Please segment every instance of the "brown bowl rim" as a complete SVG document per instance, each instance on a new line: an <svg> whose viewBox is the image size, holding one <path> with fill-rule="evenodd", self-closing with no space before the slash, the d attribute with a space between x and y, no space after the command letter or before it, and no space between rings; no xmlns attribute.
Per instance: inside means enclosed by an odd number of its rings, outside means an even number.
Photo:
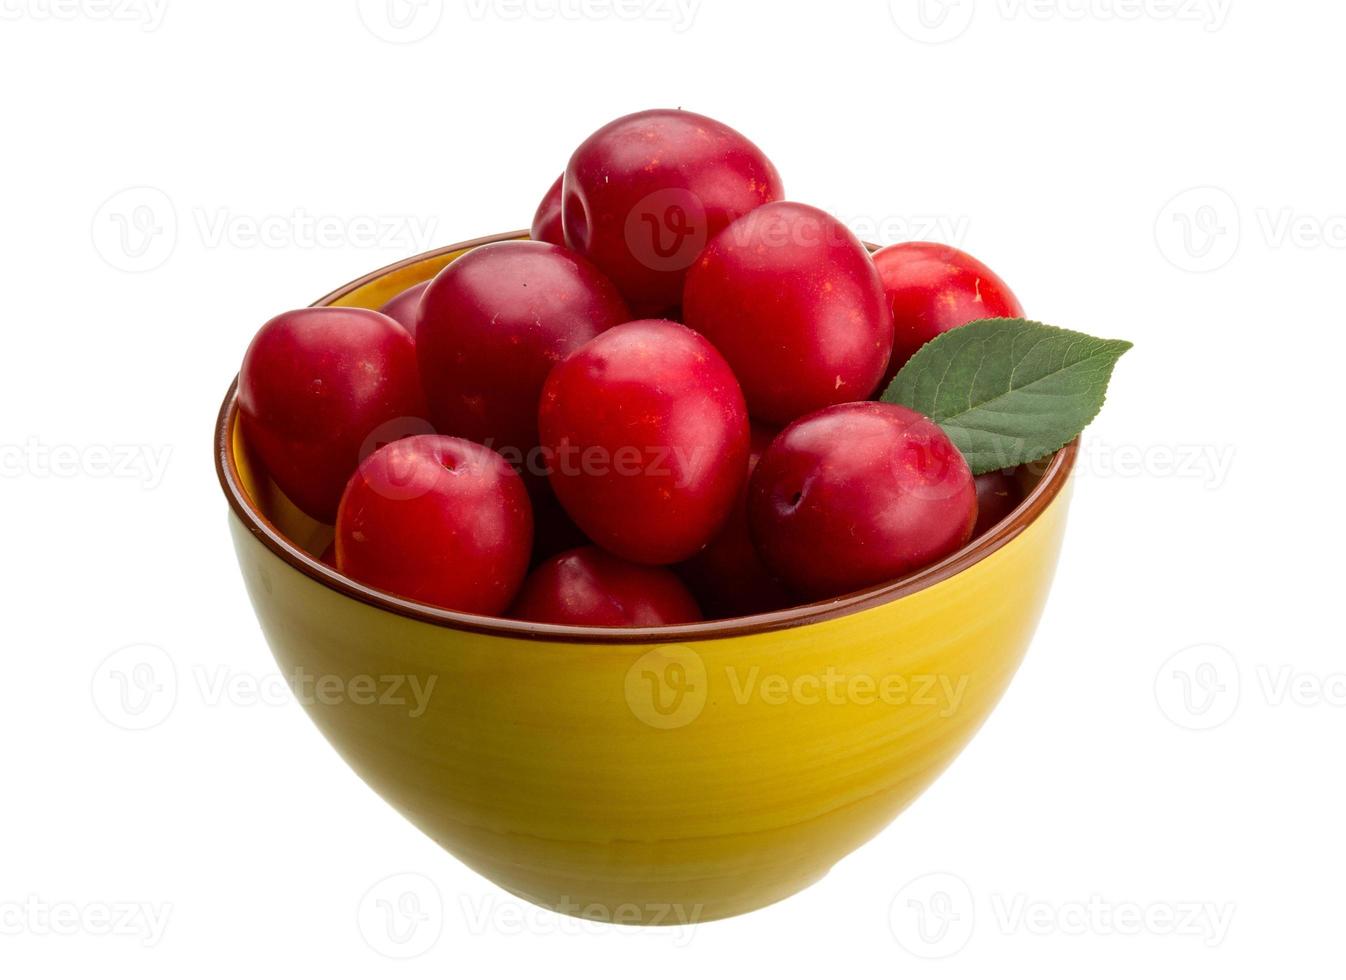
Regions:
<svg viewBox="0 0 1346 980"><path fill-rule="evenodd" d="M884 584L828 600L750 616L658 627L619 628L545 624L461 612L423 604L369 587L343 575L294 544L247 498L233 458L231 436L237 412L237 375L225 394L216 422L216 469L221 488L232 510L249 532L277 557L305 576L343 595L379 609L430 624L491 636L577 643L666 644L722 639L813 625L892 602L952 578L1020 535L1055 499L1067 483L1078 457L1078 438L1056 452L1036 486L1006 519L955 553L919 571ZM525 230L483 237L431 250L393 263L354 280L314 302L312 306L329 306L354 290L414 264L481 245L528 237Z"/></svg>

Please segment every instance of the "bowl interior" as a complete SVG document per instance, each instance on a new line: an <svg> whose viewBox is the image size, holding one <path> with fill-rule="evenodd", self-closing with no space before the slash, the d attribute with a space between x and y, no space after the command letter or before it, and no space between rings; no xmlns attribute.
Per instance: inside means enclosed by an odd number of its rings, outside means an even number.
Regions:
<svg viewBox="0 0 1346 980"><path fill-rule="evenodd" d="M428 606L371 588L346 577L319 559L333 539L333 528L306 515L283 494L248 447L237 424L236 378L221 407L216 434L216 463L221 486L233 510L252 534L291 566L350 597L418 619L480 632L607 642L662 642L701 637L724 636L794 627L864 609L904 596L956 574L1018 535L1050 503L1069 480L1079 442L1068 445L1049 458L1018 468L1016 474L1025 498L1004 521L951 556L901 579L834 599L753 616L668 627L629 629L601 629L526 623L495 617L478 616ZM353 281L316 301L313 306L344 306L377 309L402 290L430 278L463 253L486 243L527 238L520 230L459 243L398 262Z"/></svg>

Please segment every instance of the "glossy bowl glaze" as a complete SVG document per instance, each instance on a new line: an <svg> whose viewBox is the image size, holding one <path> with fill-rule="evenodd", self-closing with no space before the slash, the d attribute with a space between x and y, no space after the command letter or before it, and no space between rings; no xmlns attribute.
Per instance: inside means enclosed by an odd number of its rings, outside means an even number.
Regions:
<svg viewBox="0 0 1346 980"><path fill-rule="evenodd" d="M232 386L218 416L216 459L240 568L267 641L319 729L361 777L419 828L484 877L536 904L591 918L652 924L710 920L760 908L803 888L884 827L942 771L976 732L1004 691L1027 648L1049 589L1066 520L1074 443L1046 463L1023 504L995 529L944 561L902 580L834 600L752 617L663 628L609 630L520 623L428 607L367 588L317 560L332 532L299 513L256 466L241 441ZM524 235L512 233L451 246L380 270L332 293L315 304L375 307L474 246Z"/></svg>

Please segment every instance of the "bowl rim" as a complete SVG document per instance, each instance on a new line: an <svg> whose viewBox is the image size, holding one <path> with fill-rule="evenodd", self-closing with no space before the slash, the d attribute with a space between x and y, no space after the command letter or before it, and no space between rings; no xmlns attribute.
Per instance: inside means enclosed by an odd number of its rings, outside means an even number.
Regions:
<svg viewBox="0 0 1346 980"><path fill-rule="evenodd" d="M462 612L429 605L378 590L341 574L288 539L255 505L243 487L232 449L237 410L237 374L225 394L215 426L215 466L219 483L233 513L254 538L293 569L333 591L379 609L422 622L491 636L575 643L640 644L656 645L729 638L808 626L874 608L934 586L962 572L1019 536L1045 511L1067 484L1078 458L1079 438L1057 450L1034 488L1004 520L951 555L910 575L839 597L754 615L658 627L594 627L538 623ZM487 236L435 249L394 262L349 282L312 303L313 307L330 306L355 290L412 265L490 243L527 238L527 230Z"/></svg>

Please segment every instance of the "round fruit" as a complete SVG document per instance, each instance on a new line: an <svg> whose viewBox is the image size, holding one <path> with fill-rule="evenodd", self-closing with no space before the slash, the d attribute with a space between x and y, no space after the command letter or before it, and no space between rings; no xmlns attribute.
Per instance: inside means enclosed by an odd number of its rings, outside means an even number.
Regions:
<svg viewBox="0 0 1346 980"><path fill-rule="evenodd" d="M238 382L240 423L246 441L284 494L310 517L331 524L343 489L362 458L384 441L404 433L404 424L424 419L425 411L412 337L390 317L370 310L331 307L303 309L284 313L267 322L252 340L244 359Z"/></svg>
<svg viewBox="0 0 1346 980"><path fill-rule="evenodd" d="M783 423L825 406L868 398L882 377L892 344L891 322L880 279L865 248L843 224L818 209L791 201L762 206L731 225L710 243L687 275L682 308L685 322L713 342L735 369L754 419Z"/></svg>
<svg viewBox="0 0 1346 980"><path fill-rule="evenodd" d="M608 627L642 627L694 622L701 618L697 603L678 578L669 570L630 563L593 547L582 547L558 555L541 564L527 579L510 614L514 618L533 622Z"/></svg>
<svg viewBox="0 0 1346 980"><path fill-rule="evenodd" d="M939 334L979 319L1023 316L1023 309L1010 289L993 271L973 257L951 246L922 242L906 242L885 247L874 254L873 260L880 274L893 319L894 339L891 361L883 383L883 388L919 348Z"/></svg>
<svg viewBox="0 0 1346 980"><path fill-rule="evenodd" d="M680 323L642 319L613 328L581 347L553 370L544 387L539 412L540 439L551 463L551 483L565 510L594 542L624 559L649 564L669 564L686 559L706 544L725 523L745 476L749 444L749 424L742 394L728 365L710 343Z"/></svg>
<svg viewBox="0 0 1346 980"><path fill-rule="evenodd" d="M909 408L882 403L860 402L827 408L796 421L771 442L751 480L748 508L751 533L764 563L798 594L818 599L841 595L896 578L951 554L969 540L976 518L977 499L972 476L962 455L935 423Z"/></svg>
<svg viewBox="0 0 1346 980"><path fill-rule="evenodd" d="M558 177L548 190L535 213L530 230L530 236L532 240L564 246L565 242L561 216L563 175Z"/></svg>
<svg viewBox="0 0 1346 980"><path fill-rule="evenodd" d="M556 363L609 327L629 319L628 309L613 285L591 263L564 247L538 242L512 241L483 245L452 262L436 276L422 299L416 347L431 418L439 432L468 438L501 452L515 467L540 476L546 468L537 455L537 404L546 376Z"/></svg>
<svg viewBox="0 0 1346 980"><path fill-rule="evenodd" d="M680 566L678 570L707 614L716 618L749 615L792 606L792 598L782 585L764 566L751 539L747 516L747 485L746 481L728 521L720 532L706 547ZM747 471L750 476L775 433L771 430L754 422L751 431L751 443Z"/></svg>
<svg viewBox="0 0 1346 980"><path fill-rule="evenodd" d="M392 318L405 328L412 337L416 336L418 313L421 298L429 284L428 280L413 285L398 293L382 306L379 311Z"/></svg>
<svg viewBox="0 0 1346 980"><path fill-rule="evenodd" d="M978 515L972 537L979 537L999 523L1012 512L1024 498L1018 482L1013 475L1001 470L977 475L975 481L978 505Z"/></svg>
<svg viewBox="0 0 1346 980"><path fill-rule="evenodd" d="M685 274L706 243L733 220L765 203L784 197L779 175L760 149L733 129L704 116L680 110L649 110L617 119L594 132L572 155L563 180L563 221L566 243L590 258L611 277L638 313L646 316L678 305Z"/></svg>
<svg viewBox="0 0 1346 980"><path fill-rule="evenodd" d="M428 604L473 613L495 616L510 605L527 571L532 543L533 523L529 500L521 478L498 453L464 439L423 434L393 442L366 458L350 481L341 500L336 529L336 560L340 572L371 586Z"/></svg>

